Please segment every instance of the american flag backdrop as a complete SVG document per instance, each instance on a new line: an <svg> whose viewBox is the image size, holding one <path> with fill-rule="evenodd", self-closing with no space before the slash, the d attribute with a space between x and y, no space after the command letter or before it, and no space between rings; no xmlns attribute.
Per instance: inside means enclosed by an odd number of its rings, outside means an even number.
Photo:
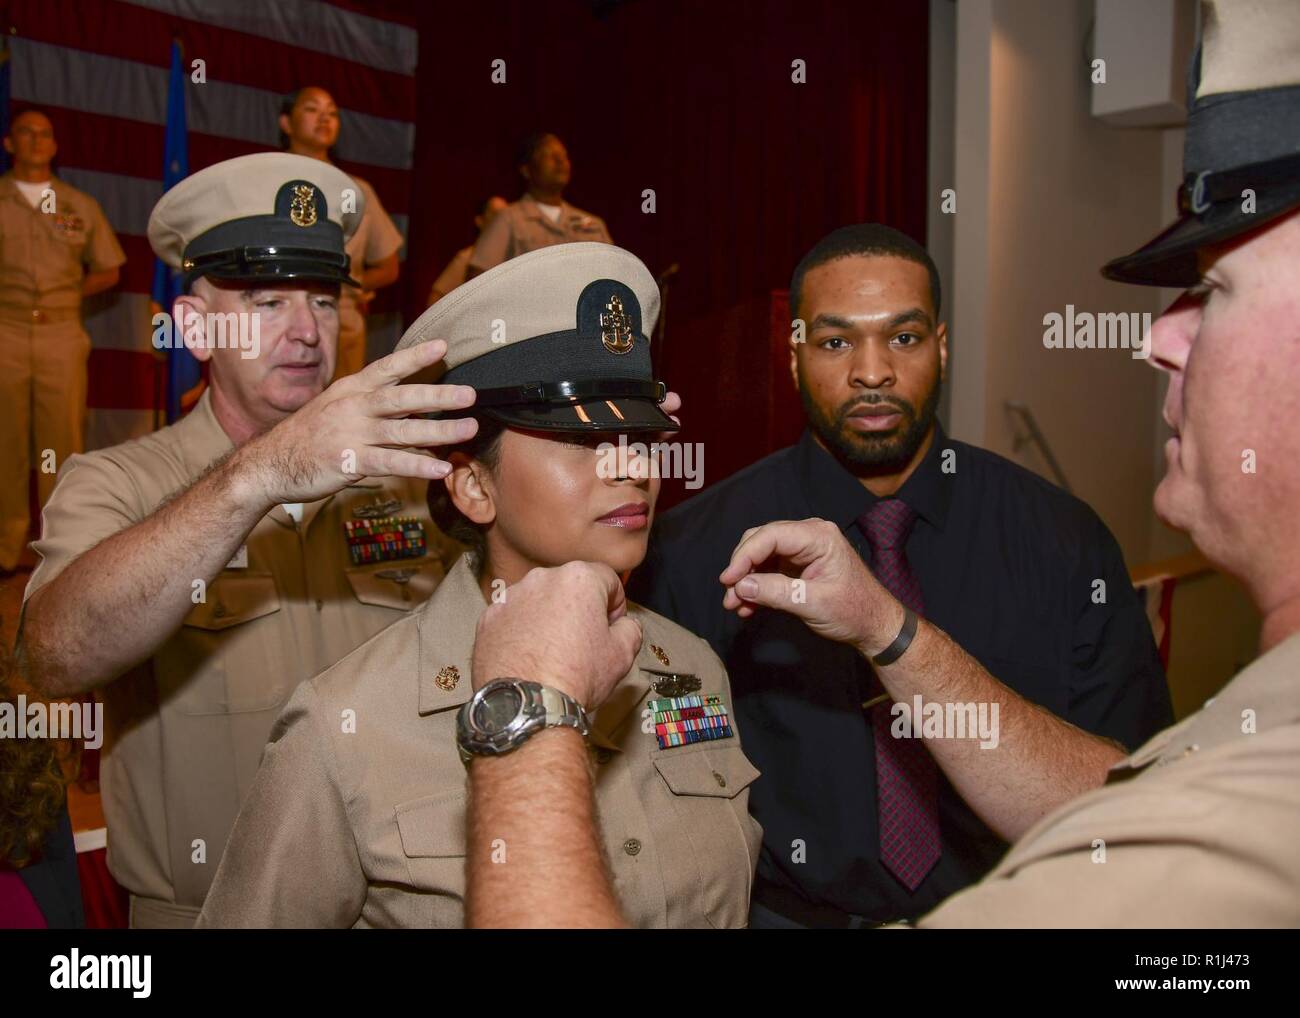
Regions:
<svg viewBox="0 0 1300 1018"><path fill-rule="evenodd" d="M0 6L10 45L11 96L15 110L39 106L53 121L58 147L54 173L99 200L128 257L118 288L86 305L86 326L93 343L89 372L87 448L99 448L151 431L162 418L166 368L151 345L150 296L155 260L145 235L149 213L162 192L168 78L173 40L180 40L186 76L189 168L192 173L221 160L278 147L278 114L283 95L308 84L327 88L340 107L341 133L334 153L340 166L370 180L399 230L406 236L415 130L417 38L414 22L397 4L315 0L101 0L93 4L70 0L10 0ZM400 333L398 285L382 291L369 310L371 354L392 349Z"/></svg>

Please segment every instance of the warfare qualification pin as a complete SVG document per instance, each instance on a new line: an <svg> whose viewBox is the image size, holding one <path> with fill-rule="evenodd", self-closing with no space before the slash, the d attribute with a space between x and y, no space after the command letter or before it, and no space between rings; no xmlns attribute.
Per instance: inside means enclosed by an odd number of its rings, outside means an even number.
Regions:
<svg viewBox="0 0 1300 1018"><path fill-rule="evenodd" d="M626 354L633 349L631 322L624 310L621 298L614 294L606 305L607 312L600 315L601 334L602 342L607 350L616 354Z"/></svg>
<svg viewBox="0 0 1300 1018"><path fill-rule="evenodd" d="M702 684L700 679L692 674L667 672L663 672L651 669L641 669L647 673L659 677L652 682L655 692L662 697L680 697L700 690Z"/></svg>
<svg viewBox="0 0 1300 1018"><path fill-rule="evenodd" d="M376 499L370 503L358 507L353 510L353 517L360 519L375 519L389 516L402 507L401 500L395 499L380 500Z"/></svg>
<svg viewBox="0 0 1300 1018"><path fill-rule="evenodd" d="M418 570L411 568L404 568L400 569L388 569L379 571L375 574L377 578L388 580L396 584L400 590L403 601L409 602L411 598L409 584L412 577L417 574Z"/></svg>

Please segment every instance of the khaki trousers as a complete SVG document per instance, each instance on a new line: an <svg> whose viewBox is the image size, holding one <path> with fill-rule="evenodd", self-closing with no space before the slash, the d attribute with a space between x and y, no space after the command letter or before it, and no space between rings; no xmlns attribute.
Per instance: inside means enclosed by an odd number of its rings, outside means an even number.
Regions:
<svg viewBox="0 0 1300 1018"><path fill-rule="evenodd" d="M92 342L80 323L79 312L45 313L55 321L34 322L30 316L0 308L0 569L13 569L26 543L29 525L28 476L31 467L37 470L39 501L43 507L54 487L57 471L71 454L84 451L87 387L87 363Z"/></svg>

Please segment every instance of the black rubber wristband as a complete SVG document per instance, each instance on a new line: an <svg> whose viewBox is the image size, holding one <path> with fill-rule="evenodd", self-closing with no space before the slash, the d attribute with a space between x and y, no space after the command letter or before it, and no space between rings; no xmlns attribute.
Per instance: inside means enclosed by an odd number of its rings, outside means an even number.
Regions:
<svg viewBox="0 0 1300 1018"><path fill-rule="evenodd" d="M909 608L905 607L905 617L899 633L891 644L878 654L871 658L872 663L881 666L888 665L898 660L910 645L917 631L919 623L917 615Z"/></svg>

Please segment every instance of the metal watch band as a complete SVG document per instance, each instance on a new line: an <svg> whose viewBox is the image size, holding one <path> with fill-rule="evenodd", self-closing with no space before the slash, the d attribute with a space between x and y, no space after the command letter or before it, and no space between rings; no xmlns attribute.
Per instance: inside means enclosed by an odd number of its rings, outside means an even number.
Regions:
<svg viewBox="0 0 1300 1018"><path fill-rule="evenodd" d="M541 699L546 711L546 727L568 726L574 728L585 737L589 732L589 722L584 708L575 700L559 690L543 685L541 689Z"/></svg>
<svg viewBox="0 0 1300 1018"><path fill-rule="evenodd" d="M461 761L467 765L475 755L500 755L514 750L535 733L551 727L571 727L585 738L590 730L589 718L581 704L561 691L533 681L515 678L501 678L487 684L462 706L457 718L456 742ZM477 731L471 721L472 713L479 700L501 686L513 686L524 699L515 718L504 730L491 735Z"/></svg>
<svg viewBox="0 0 1300 1018"><path fill-rule="evenodd" d="M919 624L918 616L910 609L905 606L905 617L900 631L892 643L879 653L871 658L872 663L881 666L888 665L898 660L910 645L917 631Z"/></svg>

